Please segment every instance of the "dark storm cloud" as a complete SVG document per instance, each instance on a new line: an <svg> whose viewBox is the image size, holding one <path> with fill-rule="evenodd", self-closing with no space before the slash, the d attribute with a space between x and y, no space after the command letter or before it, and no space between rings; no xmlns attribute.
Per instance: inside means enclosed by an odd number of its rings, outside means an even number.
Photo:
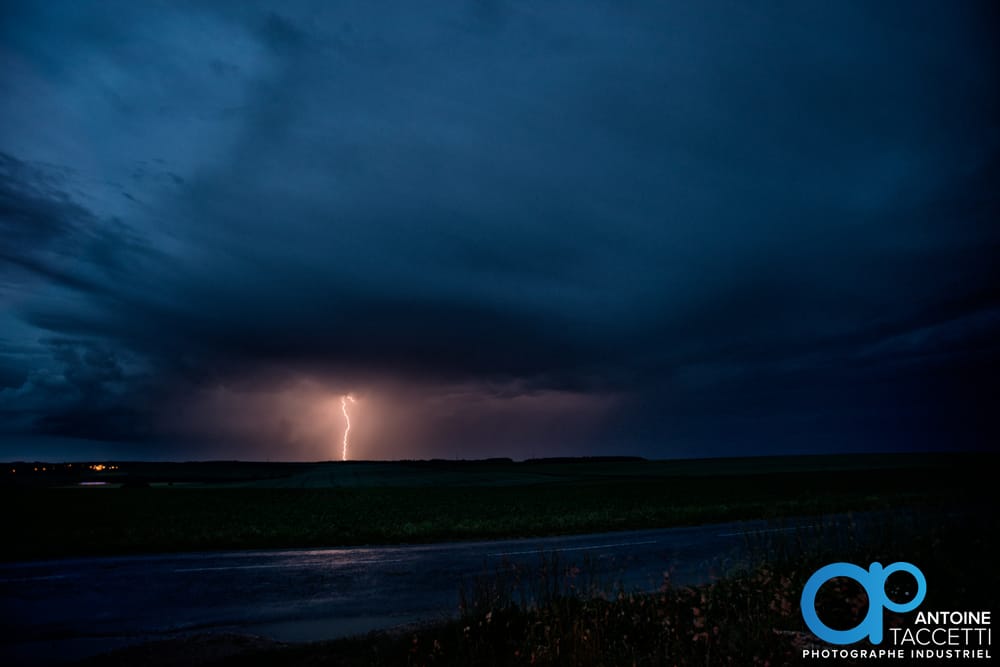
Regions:
<svg viewBox="0 0 1000 667"><path fill-rule="evenodd" d="M86 291L100 291L100 273L106 277L129 269L122 262L127 255L140 255L145 251L140 240L118 220L100 221L62 188L69 175L47 165L32 165L0 152L0 258L4 263L1 268L35 275L60 286Z"/></svg>
<svg viewBox="0 0 1000 667"><path fill-rule="evenodd" d="M8 431L148 440L178 435L163 425L162 409L220 387L295 387L298 377L320 378L335 392L404 381L415 395L461 385L500 398L572 395L609 398L606 421L558 451L622 450L669 454L994 446L998 318L998 119L996 15L991 5L795 5L777 10L729 4L489 3L421 8L294 4L44 6L3 11L0 195L5 313L0 368ZM475 442L475 423L496 432L495 419L470 415L440 430Z"/></svg>

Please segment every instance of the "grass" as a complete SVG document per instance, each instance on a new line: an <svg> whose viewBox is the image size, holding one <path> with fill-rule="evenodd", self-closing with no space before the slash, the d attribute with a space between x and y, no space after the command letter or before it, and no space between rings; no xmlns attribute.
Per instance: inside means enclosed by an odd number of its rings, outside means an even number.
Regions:
<svg viewBox="0 0 1000 667"><path fill-rule="evenodd" d="M527 464L439 462L383 464L121 464L122 476L101 479L140 479L151 488L67 488L81 473L65 471L0 487L0 516L13 540L5 540L0 553L6 559L207 549L318 546L504 537L658 527L742 518L760 518L865 509L887 509L884 523L843 533L825 526L749 537L755 562L699 586L677 587L666 577L659 591L644 592L593 579L588 561L544 557L533 572L502 567L463 586L460 619L394 633L299 645L237 642L238 656L217 648L200 664L225 665L795 665L800 649L812 642L799 613L798 598L807 577L820 566L838 559L857 563L911 561L923 569L929 585L925 609L992 609L1000 589L991 538L999 528L992 478L996 456L937 456L905 457L811 457L710 462L550 461ZM866 600L848 587L822 599L824 619L853 619ZM92 665L146 664L150 653L166 657L169 645L124 650L92 660ZM172 664L191 664L196 644L177 640Z"/></svg>
<svg viewBox="0 0 1000 667"><path fill-rule="evenodd" d="M853 457L801 458L738 463L613 461L539 462L534 464L449 462L344 465L338 464L230 464L135 464L153 488L67 488L37 483L0 487L0 517L12 539L3 541L0 558L9 560L86 555L197 550L328 546L515 537L650 528L748 518L761 518L837 511L962 502L979 503L988 485L978 483L996 461L982 457L939 456L868 459L866 468ZM210 482L220 476L229 483ZM326 478L326 486L312 483Z"/></svg>
<svg viewBox="0 0 1000 667"><path fill-rule="evenodd" d="M916 563L926 575L929 590L922 609L990 609L1000 591L1000 575L995 568L991 537L1000 527L997 515L985 508L958 516L925 512L895 512L880 525L846 531L821 525L789 535L771 533L754 539L757 557L754 563L699 586L675 587L667 577L657 592L638 592L589 580L586 561L562 561L555 555L542 557L537 569L529 573L502 568L485 574L463 590L463 615L456 620L394 634L378 633L364 637L308 644L265 647L208 662L216 667L282 665L408 665L412 666L629 665L761 665L817 664L801 659L801 650L815 645L802 620L798 600L806 578L820 566L836 560L866 564L876 560L885 564L903 559ZM830 589L819 603L821 616L831 623L838 613L854 623L867 603L862 592ZM127 650L94 660L95 665L129 664L137 653ZM905 617L886 613L886 626L901 625ZM864 660L838 659L841 665L863 664Z"/></svg>

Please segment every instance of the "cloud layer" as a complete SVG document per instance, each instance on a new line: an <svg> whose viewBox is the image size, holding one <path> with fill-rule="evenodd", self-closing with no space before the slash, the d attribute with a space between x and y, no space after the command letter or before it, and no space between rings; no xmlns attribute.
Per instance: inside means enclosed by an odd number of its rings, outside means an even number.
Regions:
<svg viewBox="0 0 1000 667"><path fill-rule="evenodd" d="M545 4L509 2L424 6L289 2L217 6L51 3L3 10L0 35L0 414L9 452L29 452L46 437L122 442L139 456L320 458L340 426L327 404L345 391L368 397L368 424L359 431L359 454L382 457L638 453L652 456L995 447L1000 296L997 179L1000 136L995 8L988 4L879 6L857 3L761 10L723 2L687 7L594 2Z"/></svg>

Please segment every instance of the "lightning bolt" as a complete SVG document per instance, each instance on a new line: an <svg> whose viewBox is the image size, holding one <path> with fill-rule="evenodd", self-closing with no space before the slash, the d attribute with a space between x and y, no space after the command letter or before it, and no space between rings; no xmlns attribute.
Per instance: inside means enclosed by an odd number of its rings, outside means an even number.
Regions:
<svg viewBox="0 0 1000 667"><path fill-rule="evenodd" d="M351 423L349 413L347 408L348 402L353 403L357 401L349 394L341 397L342 411L345 419L346 425L343 436L343 441L342 460L346 462L349 440L349 433L351 429Z"/></svg>

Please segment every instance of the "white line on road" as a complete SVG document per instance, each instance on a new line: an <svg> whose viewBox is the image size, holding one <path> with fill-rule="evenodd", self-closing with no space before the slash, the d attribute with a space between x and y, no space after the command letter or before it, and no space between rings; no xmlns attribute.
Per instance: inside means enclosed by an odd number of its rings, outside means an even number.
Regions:
<svg viewBox="0 0 1000 667"><path fill-rule="evenodd" d="M762 529L753 529L751 530L716 534L719 536L724 537L752 535L756 533L785 532L797 530L805 528L810 528L817 527L814 525L801 525L803 526L798 526L782 528Z"/></svg>
<svg viewBox="0 0 1000 667"><path fill-rule="evenodd" d="M314 567L321 565L314 562L290 563L286 563L247 565L185 568L174 569L173 572L177 573L188 572L200 572L257 569L272 569L283 568L288 569ZM327 564L336 566L365 564L372 563L387 563L400 562L405 559L371 559L367 560L351 560Z"/></svg>
<svg viewBox="0 0 1000 667"><path fill-rule="evenodd" d="M32 581L54 580L70 578L71 575L42 575L38 576L18 577L4 578L0 579L0 583L8 583Z"/></svg>
<svg viewBox="0 0 1000 667"><path fill-rule="evenodd" d="M291 567L301 567L305 565L292 565L285 563L280 564L267 564L255 565L233 566L204 567L190 568L181 568L172 570L175 572L199 572L216 571L237 570L260 569L288 568Z"/></svg>
<svg viewBox="0 0 1000 667"><path fill-rule="evenodd" d="M494 557L501 556L509 556L541 553L588 550L629 546L656 544L658 540L650 540L646 541L642 541L621 543L559 548L542 549L497 553L491 553L487 555Z"/></svg>

